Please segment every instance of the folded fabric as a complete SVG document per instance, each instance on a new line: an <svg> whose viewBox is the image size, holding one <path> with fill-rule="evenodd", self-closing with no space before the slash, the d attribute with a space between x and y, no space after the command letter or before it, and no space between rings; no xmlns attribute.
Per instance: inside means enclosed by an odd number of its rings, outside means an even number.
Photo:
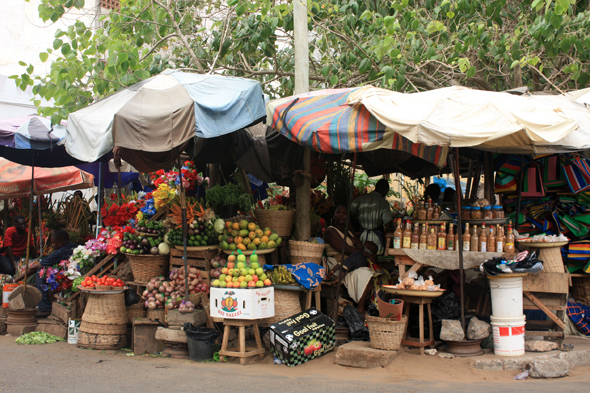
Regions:
<svg viewBox="0 0 590 393"><path fill-rule="evenodd" d="M567 302L567 314L572 321L577 327L580 332L585 335L590 336L590 307L581 303Z"/></svg>
<svg viewBox="0 0 590 393"><path fill-rule="evenodd" d="M311 290L315 289L322 281L325 278L326 274L325 268L315 263L309 262L294 265L290 264L280 265L285 267L293 276L298 283L306 289ZM273 270L277 265L264 265L264 270Z"/></svg>

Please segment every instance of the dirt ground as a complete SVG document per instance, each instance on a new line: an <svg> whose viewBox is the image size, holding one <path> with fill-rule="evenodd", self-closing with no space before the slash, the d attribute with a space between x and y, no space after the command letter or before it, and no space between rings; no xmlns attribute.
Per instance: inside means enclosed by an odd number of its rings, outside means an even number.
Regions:
<svg viewBox="0 0 590 393"><path fill-rule="evenodd" d="M590 381L590 367L574 368L568 377L555 380L536 380L516 381L512 379L517 372L509 371L496 372L477 370L470 366L471 358L442 359L438 357L422 356L409 352L401 353L388 368L364 369L345 368L334 364L335 351L294 368L272 364L273 358L269 355L263 361L243 366L232 363L195 363L191 361L148 356L129 356L127 351L107 351L79 349L75 346L64 343L31 346L15 345L15 337L3 336L0 340L0 392L89 392L207 392L358 392L473 392L475 388L479 392L587 392Z"/></svg>

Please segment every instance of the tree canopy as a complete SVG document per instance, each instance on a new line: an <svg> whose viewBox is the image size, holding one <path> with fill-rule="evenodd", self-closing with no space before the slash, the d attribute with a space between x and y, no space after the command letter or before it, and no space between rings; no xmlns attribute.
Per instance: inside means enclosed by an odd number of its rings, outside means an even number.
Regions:
<svg viewBox="0 0 590 393"><path fill-rule="evenodd" d="M590 13L588 0L313 0L307 2L310 57L310 88L351 87L368 84L398 91L418 91L456 85L499 91L527 85L531 90L569 90L587 87L590 82ZM39 112L55 121L67 118L67 114L88 105L96 100L169 68L188 70L203 73L211 72L258 79L271 96L287 96L293 93L294 69L292 1L283 0L227 0L223 1L173 0L120 0L120 7L102 18L103 27L95 30L79 22L56 34L52 47L39 54L41 61L53 61L48 75L36 75L33 66L20 62L26 69L22 74L13 77L22 89L32 85L35 95L54 102L52 106L39 108ZM57 21L72 8L82 8L85 0L40 0L39 13L43 20Z"/></svg>

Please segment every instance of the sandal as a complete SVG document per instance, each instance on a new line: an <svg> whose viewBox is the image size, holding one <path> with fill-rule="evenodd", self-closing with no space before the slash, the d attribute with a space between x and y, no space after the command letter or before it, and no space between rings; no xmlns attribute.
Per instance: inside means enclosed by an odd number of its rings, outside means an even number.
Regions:
<svg viewBox="0 0 590 393"><path fill-rule="evenodd" d="M574 345L572 344L562 344L561 352L562 351L570 351L574 349Z"/></svg>

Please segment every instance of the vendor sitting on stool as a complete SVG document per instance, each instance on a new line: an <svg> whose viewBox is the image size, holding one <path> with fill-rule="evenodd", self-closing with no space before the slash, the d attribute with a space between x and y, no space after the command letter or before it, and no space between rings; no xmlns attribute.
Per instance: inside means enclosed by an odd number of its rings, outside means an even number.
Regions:
<svg viewBox="0 0 590 393"><path fill-rule="evenodd" d="M335 211L333 219L333 226L328 227L325 232L326 251L328 258L328 268L331 274L341 268L346 272L343 282L347 289L350 297L357 305L357 309L363 314L365 309L365 304L371 293L373 286L373 278L374 272L371 268L368 259L376 260L376 255L368 251L369 248L376 249L375 244L362 243L360 239L356 237L350 227L347 236L344 257L341 255L343 246L344 234L346 223L347 210L345 206L338 206Z"/></svg>
<svg viewBox="0 0 590 393"><path fill-rule="evenodd" d="M55 251L51 254L41 259L41 261L29 266L27 273L28 278L35 273L36 286L42 293L42 299L38 306L37 318L43 318L49 316L51 313L52 308L49 290L45 290L41 289L46 286L45 278L41 278L37 273L38 270L43 267L52 267L59 264L63 260L68 260L70 256L71 256L76 245L70 242L69 234L63 230L57 230L52 233L51 240L51 246ZM25 278L23 273L14 280L17 282Z"/></svg>
<svg viewBox="0 0 590 393"><path fill-rule="evenodd" d="M14 218L14 226L7 228L4 240L4 245L2 255L0 258L0 274L5 274L14 276L17 272L18 263L17 262L26 253L27 239L28 231L26 227L26 221L24 217L19 215Z"/></svg>

